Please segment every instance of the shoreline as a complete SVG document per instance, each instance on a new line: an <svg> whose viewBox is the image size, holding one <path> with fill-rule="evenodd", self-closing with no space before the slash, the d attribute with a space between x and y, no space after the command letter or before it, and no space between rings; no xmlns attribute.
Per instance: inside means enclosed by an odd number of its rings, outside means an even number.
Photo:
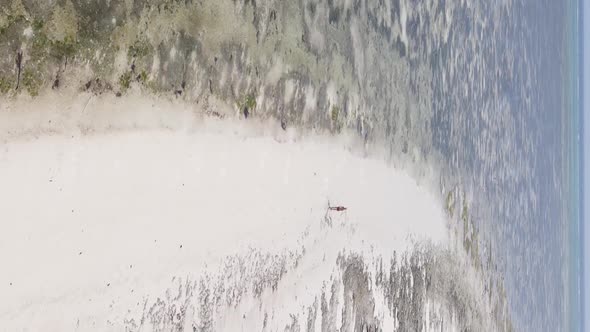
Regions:
<svg viewBox="0 0 590 332"><path fill-rule="evenodd" d="M440 318L462 308L474 312L457 321L458 326L508 325L503 286L493 286L492 304L478 299L488 286L461 245L455 249L447 243L448 222L441 198L426 177L419 181L407 172L370 155L359 154L349 138L304 134L274 129L277 123L199 117L179 106L167 110L164 118L136 117L116 108L101 114L108 120L92 117L72 118L56 116L48 109L0 112L0 117L20 116L12 128L24 123L28 136L33 128L46 128L38 136L26 139L3 140L0 162L5 189L0 191L4 201L12 202L4 212L16 219L7 224L11 236L1 241L6 246L4 261L8 263L0 288L12 299L20 299L24 304L7 303L22 310L0 314L10 324L65 328L100 329L98 322L137 329L140 316L158 320L161 314L152 312L163 292L169 294L179 287L193 295L182 297L194 310L210 307L196 303L204 298L201 288L214 293L223 278L223 265L233 273L246 269L248 278L225 280L248 293L262 283L264 304L286 306L279 316L268 319L277 329L293 323L288 313L298 313L290 294L294 293L311 309L319 295L337 297L343 286L380 304L374 313L382 326L411 326L411 317L434 327L442 327ZM261 326L265 310L253 312L257 298L230 296L232 303L239 303L238 309L225 309L210 317L215 327ZM430 274L436 287L424 288L426 283L406 279L408 291L429 294L424 300L396 298L379 280L395 280L413 269ZM296 314L302 319L352 308L342 299L329 310L315 310L316 314ZM106 130L84 135L72 130L89 121ZM193 320L198 325L204 322L199 313L183 312L183 323ZM457 301L444 297L450 286L465 292ZM349 208L343 213L327 211L327 201ZM172 298L164 300L166 310L181 305ZM394 311L407 310L408 319L395 318ZM24 294L44 294L44 299L20 296ZM337 291L322 288L330 279ZM363 279L389 270L382 278ZM377 283L364 290L364 280ZM59 320L48 321L67 308ZM98 103L103 111L114 105ZM118 122L128 129L113 130ZM313 279L302 277L315 270ZM37 312L33 322L27 312ZM140 105L128 112L142 112ZM19 252L17 261L8 253ZM144 127L130 119L142 119ZM482 321L471 321L469 317L481 317ZM354 277L346 274L355 268ZM21 269L31 270L18 276ZM463 236L452 241L462 243ZM99 111L88 107L84 112Z"/></svg>

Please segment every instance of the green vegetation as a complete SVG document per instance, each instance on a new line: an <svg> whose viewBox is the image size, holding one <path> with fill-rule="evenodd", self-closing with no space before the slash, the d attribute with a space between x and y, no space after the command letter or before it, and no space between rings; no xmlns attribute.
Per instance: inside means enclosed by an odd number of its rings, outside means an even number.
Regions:
<svg viewBox="0 0 590 332"><path fill-rule="evenodd" d="M141 58L146 56L151 53L152 47L146 39L138 39L129 47L128 52L128 57L133 58Z"/></svg>
<svg viewBox="0 0 590 332"><path fill-rule="evenodd" d="M5 94L10 90L11 86L10 82L5 78L4 77L0 77L0 92L1 94Z"/></svg>
<svg viewBox="0 0 590 332"><path fill-rule="evenodd" d="M463 198L463 205L462 209L461 218L465 224L467 223L468 219L468 208L467 203L465 198Z"/></svg>
<svg viewBox="0 0 590 332"><path fill-rule="evenodd" d="M341 118L341 111L340 107L334 105L331 110L330 115L331 122L333 130L339 132L342 128L343 124Z"/></svg>
<svg viewBox="0 0 590 332"><path fill-rule="evenodd" d="M464 248L468 253L471 245L471 241L469 238L469 229L468 210L467 203L465 197L463 197L463 205L461 215L461 219L463 222Z"/></svg>
<svg viewBox="0 0 590 332"><path fill-rule="evenodd" d="M247 118L257 106L256 98L255 98L254 94L246 94L248 95L244 96L243 100L239 102L237 102L237 107L240 109L241 113L242 111Z"/></svg>
<svg viewBox="0 0 590 332"><path fill-rule="evenodd" d="M4 34L13 24L16 24L22 21L26 20L25 16L21 13L17 14L9 14L3 17L0 16L0 36Z"/></svg>
<svg viewBox="0 0 590 332"><path fill-rule="evenodd" d="M479 249L479 234L473 222L469 216L469 210L467 200L464 194L462 200L462 206L460 218L462 222L463 230L463 246L467 254L469 255L474 266L477 270L481 270L482 267L480 254ZM449 204L449 198L447 195L447 207Z"/></svg>
<svg viewBox="0 0 590 332"><path fill-rule="evenodd" d="M50 47L51 43L50 41L45 34L41 32L37 32L34 37L32 41L31 50L31 55L33 58L40 59L46 55Z"/></svg>
<svg viewBox="0 0 590 332"><path fill-rule="evenodd" d="M132 74L131 71L128 71L124 73L119 77L119 84L121 88L121 92L125 92L130 87Z"/></svg>
<svg viewBox="0 0 590 332"><path fill-rule="evenodd" d="M32 27L34 32L39 32L44 26L44 22L40 19L34 19L33 22Z"/></svg>
<svg viewBox="0 0 590 332"><path fill-rule="evenodd" d="M51 41L45 33L41 30L36 32L31 44L31 55L33 59L40 60L42 61L48 55L50 55L59 61L62 61L67 58L72 58L76 54L79 47L78 42L71 37L67 37L62 40Z"/></svg>
<svg viewBox="0 0 590 332"><path fill-rule="evenodd" d="M479 247L481 239L479 237L479 233L470 216L468 202L465 193L462 193L455 189L451 189L446 195L445 200L445 207L448 215L451 221L457 221L457 223L452 225L455 235L462 234L462 245L465 251L469 256L472 263L476 269L481 270L482 266L482 260L480 256L480 251ZM454 219L456 206L460 211L457 216L458 219Z"/></svg>
<svg viewBox="0 0 590 332"><path fill-rule="evenodd" d="M73 37L68 36L61 40L56 40L51 43L51 55L58 59L58 60L62 60L66 58L71 58L76 52L77 47L77 43Z"/></svg>
<svg viewBox="0 0 590 332"><path fill-rule="evenodd" d="M146 84L148 77L147 72L144 70L142 70L138 77L138 81L142 83L142 84Z"/></svg>
<svg viewBox="0 0 590 332"><path fill-rule="evenodd" d="M332 106L331 115L331 117L332 123L336 123L338 120L339 115L340 111L340 108L336 106Z"/></svg>
<svg viewBox="0 0 590 332"><path fill-rule="evenodd" d="M39 93L39 89L41 85L39 80L37 80L35 75L35 71L31 69L27 69L23 72L21 81L23 86L24 86L29 94L34 97L38 95Z"/></svg>
<svg viewBox="0 0 590 332"><path fill-rule="evenodd" d="M249 94L245 97L244 106L251 110L255 109L257 105L254 95L250 94Z"/></svg>
<svg viewBox="0 0 590 332"><path fill-rule="evenodd" d="M120 88L120 92L123 93L130 88L132 81L136 81L142 84L143 85L147 85L148 81L148 75L146 71L142 70L139 74L135 76L133 72L134 71L129 70L120 75L119 80L118 80Z"/></svg>
<svg viewBox="0 0 590 332"><path fill-rule="evenodd" d="M449 191L446 197L446 206L447 212L451 219L454 215L455 203L454 193L452 189L451 191Z"/></svg>

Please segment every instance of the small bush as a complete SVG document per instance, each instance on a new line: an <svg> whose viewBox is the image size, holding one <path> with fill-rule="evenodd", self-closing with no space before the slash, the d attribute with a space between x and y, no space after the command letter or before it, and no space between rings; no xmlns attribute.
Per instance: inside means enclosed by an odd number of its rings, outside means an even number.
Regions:
<svg viewBox="0 0 590 332"><path fill-rule="evenodd" d="M10 82L6 79L4 77L0 77L0 92L1 94L5 94L10 90L11 86Z"/></svg>
<svg viewBox="0 0 590 332"><path fill-rule="evenodd" d="M252 110L256 108L257 104L254 95L250 94L246 96L244 105L250 109Z"/></svg>
<svg viewBox="0 0 590 332"><path fill-rule="evenodd" d="M330 117L332 125L332 129L336 131L340 131L342 128L342 120L341 122L340 117L341 109L337 106L332 106L331 112L330 113Z"/></svg>
<svg viewBox="0 0 590 332"><path fill-rule="evenodd" d="M119 77L119 84L123 93L125 91L128 89L129 89L131 82L131 73L132 72L128 71L124 73Z"/></svg>
<svg viewBox="0 0 590 332"><path fill-rule="evenodd" d="M36 79L36 77L35 72L31 69L27 69L23 72L22 77L22 84L26 89L29 94L33 97L39 95L40 81Z"/></svg>
<svg viewBox="0 0 590 332"><path fill-rule="evenodd" d="M58 59L61 60L65 58L70 58L76 53L77 45L76 41L71 37L66 37L63 41L57 40L52 42L51 47L51 54Z"/></svg>
<svg viewBox="0 0 590 332"><path fill-rule="evenodd" d="M256 108L257 104L255 96L253 94L249 94L244 97L243 101L237 103L238 108L242 111L245 117L248 118L251 112Z"/></svg>
<svg viewBox="0 0 590 332"><path fill-rule="evenodd" d="M142 40L137 40L129 47L128 52L128 57L133 58L131 57L139 58L147 56L150 52L152 48L148 41L145 39L140 39Z"/></svg>

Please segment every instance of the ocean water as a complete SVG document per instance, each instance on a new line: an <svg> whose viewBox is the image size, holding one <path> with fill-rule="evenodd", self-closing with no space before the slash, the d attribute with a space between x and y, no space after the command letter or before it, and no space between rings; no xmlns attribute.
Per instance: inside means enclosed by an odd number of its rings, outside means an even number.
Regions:
<svg viewBox="0 0 590 332"><path fill-rule="evenodd" d="M583 160L584 156L583 131L584 113L582 95L582 70L583 66L582 47L583 43L582 22L583 13L582 8L583 4L571 3L568 8L568 16L569 20L567 56L568 72L565 109L570 111L568 134L569 142L566 149L569 153L568 175L570 186L568 213L569 224L569 246L568 250L569 268L569 290L568 330L584 330L583 292L584 286L583 271L584 211L583 201L584 189L584 165Z"/></svg>
<svg viewBox="0 0 590 332"><path fill-rule="evenodd" d="M41 326L64 307L74 309L53 327L90 329L219 330L257 329L316 330L469 330L570 331L579 329L580 251L579 223L581 132L578 85L579 45L578 2L542 0L458 1L436 0L336 1L124 0L96 1L69 0L48 4L43 1L0 0L0 122L5 182L23 180L28 192L46 192L26 179L47 176L45 169L22 165L49 165L54 178L75 182L71 174L81 174L78 182L108 192L108 179L149 163L149 154L131 152L152 150L184 165L159 161L146 171L114 183L121 200L157 207L159 201L168 202L175 188L149 180L138 199L132 191L147 176L169 178L167 167L198 182L212 181L213 197L225 191L235 210L218 218L229 231L247 229L229 222L243 215L262 232L251 235L248 249L232 251L240 236L223 229L229 245L204 258L200 256L208 247L195 245L185 256L172 251L174 232L161 226L168 214L184 236L185 250L190 250L190 215L154 208L148 234L166 233L163 252L147 246L141 233L124 221L142 215L133 208L91 192L91 204L83 201L85 186L71 186L72 194L48 207L36 196L40 216L47 211L64 220L39 238L81 241L71 229L78 219L60 210L70 204L98 211L101 201L124 216L108 215L115 222L96 230L96 240L122 227L111 248L96 257L97 274L113 280L114 293L96 289L105 280L91 279L79 289L57 288L62 292L42 301L44 289L15 261L1 286L25 312L40 313L30 326ZM128 276L117 256L148 260L137 247L171 261L164 273L155 265ZM275 181L260 180L263 203L243 204L251 195L231 188L253 187L268 163ZM331 196L359 206L343 216L317 212ZM39 215L32 213L27 220L12 209L9 217L26 226L9 228L23 237ZM29 318L6 309L0 317L10 327L21 328ZM69 258L57 261L65 271L76 269L71 285L85 278L81 265ZM5 188L0 194L18 208L27 200ZM203 174L191 173L200 166L189 151L212 158L202 163ZM49 258L24 252L27 267ZM193 214L187 196L178 193L179 206ZM250 155L256 155L247 172L237 166ZM29 286L13 287L12 279L25 275ZM322 182L311 176L314 162L325 178ZM90 293L96 304L78 305L84 296ZM304 185L325 196L302 195ZM263 221L283 220L285 231ZM212 139L214 149L193 142ZM100 157L120 163L111 170ZM433 209L412 216L421 204ZM375 160L391 168L394 176L375 164ZM296 205L280 200L282 190ZM17 242L7 242L11 251L20 248ZM98 184L88 174L105 176ZM194 242L209 243L201 233ZM193 188L190 195L208 197ZM25 304L54 303L40 308ZM57 284L62 274L50 274ZM128 288L143 290L130 296ZM137 249L126 247L129 238Z"/></svg>
<svg viewBox="0 0 590 332"><path fill-rule="evenodd" d="M575 13L578 4L536 1L514 1L509 9L495 3L477 16L466 9L457 16L464 28L454 29L449 48L440 51L443 55L457 53L452 60L440 61L440 69L435 75L434 99L433 144L442 152L450 173L457 172L461 182L472 191L476 222L491 243L491 249L506 279L511 310L518 330L570 330L578 319L571 315L577 308L573 292L569 298L563 295L578 288L572 285L580 274L574 269L580 249L577 235L578 185L577 150L580 144L576 141L578 117L575 80L578 70L565 65L577 59L572 53L577 39Z"/></svg>

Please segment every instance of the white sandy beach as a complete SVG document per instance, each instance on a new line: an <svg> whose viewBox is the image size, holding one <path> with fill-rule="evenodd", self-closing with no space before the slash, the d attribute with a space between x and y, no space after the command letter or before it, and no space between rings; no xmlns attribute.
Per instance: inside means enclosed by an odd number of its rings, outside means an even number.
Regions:
<svg viewBox="0 0 590 332"><path fill-rule="evenodd" d="M55 331L123 330L130 319L139 320L146 304L167 293L183 280L199 280L204 274L216 272L227 257L255 252L273 254L298 253L303 257L296 269L287 272L276 292L265 294L261 303L245 298L215 327L219 330L250 330L261 327L263 307L275 309L272 323L280 330L292 319L288 313L314 301L311 297L331 275L338 253L344 250L390 254L407 248L411 239L425 239L438 243L447 241L444 212L437 198L403 171L394 169L378 159L352 152L347 140L315 135L304 136L290 131L266 129L267 125L231 119L193 118L185 106L145 102L132 109L111 100L94 101L79 111L88 101L79 99L69 108L56 102L45 108L42 101L25 110L15 103L0 110L2 132L0 146L0 295L0 331L36 330ZM332 227L324 223L328 202L348 208L343 212L331 211Z"/></svg>

